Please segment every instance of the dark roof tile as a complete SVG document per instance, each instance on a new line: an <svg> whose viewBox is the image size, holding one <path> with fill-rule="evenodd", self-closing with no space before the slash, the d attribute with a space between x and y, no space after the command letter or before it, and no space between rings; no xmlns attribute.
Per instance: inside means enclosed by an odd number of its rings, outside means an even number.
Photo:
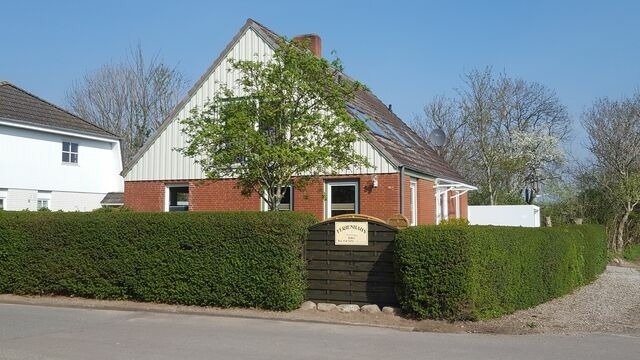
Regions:
<svg viewBox="0 0 640 360"><path fill-rule="evenodd" d="M31 125L56 129L109 138L117 138L117 136L66 111L53 104L42 99L6 81L0 82L0 117L7 120Z"/></svg>

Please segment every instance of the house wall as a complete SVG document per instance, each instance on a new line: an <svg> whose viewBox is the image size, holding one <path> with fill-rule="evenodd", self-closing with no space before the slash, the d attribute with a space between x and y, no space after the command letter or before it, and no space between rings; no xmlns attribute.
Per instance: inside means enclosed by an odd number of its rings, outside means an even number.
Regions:
<svg viewBox="0 0 640 360"><path fill-rule="evenodd" d="M0 164L0 188L7 191L6 209L11 210L36 209L35 201L38 190L51 192L51 210L87 211L100 207L100 201L107 192L123 191L123 180L119 173L122 169L121 164L119 142L115 140L102 141L94 138L88 138L71 133L61 132L56 133L0 124L0 153L2 157ZM63 140L79 144L77 164L67 164L62 162L62 144Z"/></svg>
<svg viewBox="0 0 640 360"><path fill-rule="evenodd" d="M165 193L167 185L185 184L189 186L189 206L191 211L259 211L261 207L261 199L256 193L248 197L242 196L239 189L235 188L236 182L232 179L216 181L209 180L167 181L125 181L125 206L135 211L165 211ZM373 188L373 174L351 176L347 175L320 177L310 183L303 189L294 188L293 198L294 210L313 214L319 219L325 219L326 203L326 181L359 181L359 213L376 217L386 221L391 216L399 213L400 178L398 173L377 174L378 186ZM435 192L433 180L417 179L418 224L435 224ZM405 216L410 217L410 193L409 189L410 177L405 176ZM466 194L461 199L461 216L466 217Z"/></svg>
<svg viewBox="0 0 640 360"><path fill-rule="evenodd" d="M191 158L185 156L174 149L187 146L187 138L182 132L182 125L178 119L183 119L189 116L191 109L196 107L200 108L220 90L221 84L226 84L233 88L240 75L238 71L232 69L229 59L241 60L270 59L273 54L273 49L252 29L248 28L202 83L191 91L186 102L179 109L176 116L151 142L148 148L126 174L126 180L130 181L174 179L201 179L205 178L202 168ZM359 154L366 155L373 167L354 167L341 172L345 174L378 173L394 172L394 167L375 149L365 141L357 141L353 146Z"/></svg>

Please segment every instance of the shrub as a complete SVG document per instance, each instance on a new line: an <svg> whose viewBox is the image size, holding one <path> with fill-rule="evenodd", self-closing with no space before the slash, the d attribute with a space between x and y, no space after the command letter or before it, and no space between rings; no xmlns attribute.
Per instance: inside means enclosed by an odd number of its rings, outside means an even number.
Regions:
<svg viewBox="0 0 640 360"><path fill-rule="evenodd" d="M629 261L636 261L640 259L640 244L632 244L625 248L623 252L623 258Z"/></svg>
<svg viewBox="0 0 640 360"><path fill-rule="evenodd" d="M469 225L469 223L468 219L464 218L451 218L449 219L444 219L440 221L439 225L454 225L458 226L463 225Z"/></svg>
<svg viewBox="0 0 640 360"><path fill-rule="evenodd" d="M579 286L594 280L603 270L606 265L606 239L603 227L594 225L585 225L555 228L536 228L473 226L422 226L401 230L396 242L397 292L402 307L405 312L419 318L431 318L457 320L491 318L536 305L569 292Z"/></svg>
<svg viewBox="0 0 640 360"><path fill-rule="evenodd" d="M69 213L7 212L0 214L0 293L71 295L102 299L128 299L140 301L228 307L234 306L284 310L296 308L303 300L305 285L305 267L302 251L307 229L316 220L310 215L290 212L284 213L233 212L219 213L141 213L117 211L115 212Z"/></svg>

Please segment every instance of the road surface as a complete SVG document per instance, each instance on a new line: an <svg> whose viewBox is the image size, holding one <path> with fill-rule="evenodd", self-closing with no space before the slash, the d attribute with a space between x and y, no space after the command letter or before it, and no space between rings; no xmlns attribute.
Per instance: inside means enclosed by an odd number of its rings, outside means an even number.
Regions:
<svg viewBox="0 0 640 360"><path fill-rule="evenodd" d="M257 359L526 359L638 359L640 352L640 337L608 335L558 336L546 335L508 336L468 334L445 334L410 332L381 328L210 316L51 307L27 305L0 304L0 359Z"/></svg>

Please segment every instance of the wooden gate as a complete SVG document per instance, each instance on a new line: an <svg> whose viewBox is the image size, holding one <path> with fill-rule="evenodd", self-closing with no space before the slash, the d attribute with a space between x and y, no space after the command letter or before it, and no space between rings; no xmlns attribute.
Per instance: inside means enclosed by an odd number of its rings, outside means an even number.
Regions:
<svg viewBox="0 0 640 360"><path fill-rule="evenodd" d="M308 274L308 289L306 293L307 300L335 303L371 304L397 306L398 301L395 294L394 263L394 243L397 229L376 218L360 215L341 215L312 226L309 230L309 236L305 246L305 252ZM365 246L361 240L345 240L345 234L340 231L336 242L336 221L340 225L354 229L368 229ZM362 245L344 245L345 241L358 242Z"/></svg>

